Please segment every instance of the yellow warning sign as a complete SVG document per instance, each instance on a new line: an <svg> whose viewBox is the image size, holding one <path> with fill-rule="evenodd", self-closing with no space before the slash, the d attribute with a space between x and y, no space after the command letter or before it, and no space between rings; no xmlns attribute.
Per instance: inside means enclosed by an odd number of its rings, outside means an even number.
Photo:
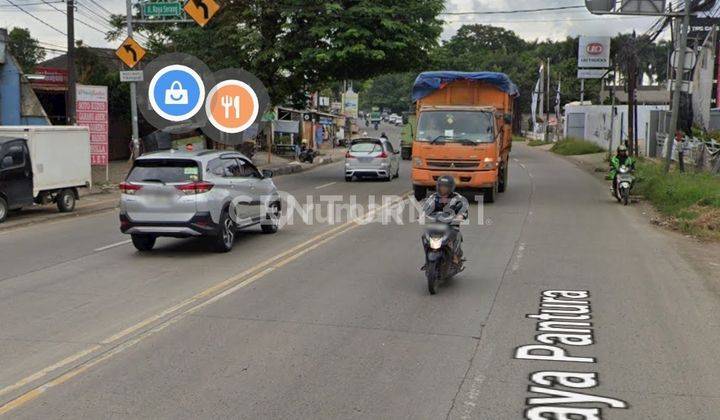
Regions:
<svg viewBox="0 0 720 420"><path fill-rule="evenodd" d="M184 7L184 11L201 26L205 26L215 14L219 11L220 5L214 0L188 0Z"/></svg>
<svg viewBox="0 0 720 420"><path fill-rule="evenodd" d="M116 51L116 54L120 60L124 62L129 68L135 67L142 59L146 55L146 50L132 38L128 37L121 45Z"/></svg>

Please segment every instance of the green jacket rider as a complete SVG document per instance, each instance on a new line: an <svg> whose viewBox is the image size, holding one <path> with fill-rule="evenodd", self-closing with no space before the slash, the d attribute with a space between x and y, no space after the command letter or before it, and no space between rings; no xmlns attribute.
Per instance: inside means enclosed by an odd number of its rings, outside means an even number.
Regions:
<svg viewBox="0 0 720 420"><path fill-rule="evenodd" d="M611 158L610 163L610 172L607 178L613 180L613 189L615 184L615 180L620 167L624 165L630 167L633 171L635 168L635 160L630 156L629 156L627 147L624 145L622 145L617 148L617 154Z"/></svg>

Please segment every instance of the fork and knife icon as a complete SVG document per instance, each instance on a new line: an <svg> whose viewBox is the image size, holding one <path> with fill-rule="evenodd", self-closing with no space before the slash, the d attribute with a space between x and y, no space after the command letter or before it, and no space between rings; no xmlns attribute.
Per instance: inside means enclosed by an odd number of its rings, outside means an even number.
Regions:
<svg viewBox="0 0 720 420"><path fill-rule="evenodd" d="M231 119L231 111L230 113L231 108L234 108L234 118L239 120L240 116L240 96L235 96L225 95L220 98L221 105L224 109L225 119Z"/></svg>

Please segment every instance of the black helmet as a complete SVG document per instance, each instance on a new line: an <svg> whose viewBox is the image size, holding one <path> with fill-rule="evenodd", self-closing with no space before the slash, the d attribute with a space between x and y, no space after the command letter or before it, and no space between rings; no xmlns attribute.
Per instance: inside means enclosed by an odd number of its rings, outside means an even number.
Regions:
<svg viewBox="0 0 720 420"><path fill-rule="evenodd" d="M445 175L438 178L436 188L436 190L439 194L441 186L442 187L447 187L449 191L449 194L453 194L455 191L456 186L455 183L455 179L451 176Z"/></svg>

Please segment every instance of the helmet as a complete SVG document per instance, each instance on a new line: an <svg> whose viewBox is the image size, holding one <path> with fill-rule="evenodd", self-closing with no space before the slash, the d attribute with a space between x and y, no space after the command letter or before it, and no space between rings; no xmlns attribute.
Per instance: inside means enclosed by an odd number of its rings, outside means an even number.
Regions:
<svg viewBox="0 0 720 420"><path fill-rule="evenodd" d="M624 145L620 145L617 149L617 151L618 153L623 152L627 152L628 150L627 146Z"/></svg>
<svg viewBox="0 0 720 420"><path fill-rule="evenodd" d="M442 187L444 187L448 188L449 194L453 194L455 192L456 184L455 186L455 181L453 177L446 175L445 175L438 178L436 188L436 189L439 194L441 186Z"/></svg>
<svg viewBox="0 0 720 420"><path fill-rule="evenodd" d="M364 131L362 134L362 136L367 137L368 135L367 131Z"/></svg>
<svg viewBox="0 0 720 420"><path fill-rule="evenodd" d="M380 137L387 137L385 132L382 132Z"/></svg>

